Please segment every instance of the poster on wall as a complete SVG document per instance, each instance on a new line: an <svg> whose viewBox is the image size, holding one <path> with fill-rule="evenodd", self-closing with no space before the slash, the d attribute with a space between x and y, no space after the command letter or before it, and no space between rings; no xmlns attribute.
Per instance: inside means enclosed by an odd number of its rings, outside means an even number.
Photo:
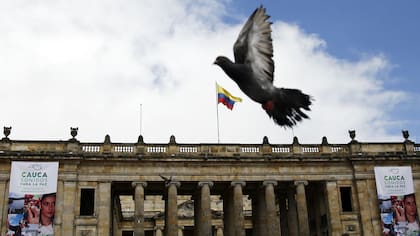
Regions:
<svg viewBox="0 0 420 236"><path fill-rule="evenodd" d="M7 232L6 233L7 236L49 236L54 235L53 225L54 221L56 194L57 188L58 162L33 162L13 161L11 167L8 202Z"/></svg>
<svg viewBox="0 0 420 236"><path fill-rule="evenodd" d="M375 167L374 169L380 210L381 221L383 233L382 235L399 236L420 236L419 219L415 198L413 181L411 167L403 166L396 166L392 167Z"/></svg>

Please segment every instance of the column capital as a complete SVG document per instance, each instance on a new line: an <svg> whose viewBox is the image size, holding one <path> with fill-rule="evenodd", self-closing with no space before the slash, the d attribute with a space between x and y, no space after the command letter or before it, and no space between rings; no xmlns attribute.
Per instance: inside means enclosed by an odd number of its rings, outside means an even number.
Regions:
<svg viewBox="0 0 420 236"><path fill-rule="evenodd" d="M294 185L297 186L302 185L307 186L308 185L308 181L304 180L296 180L298 181L294 181Z"/></svg>
<svg viewBox="0 0 420 236"><path fill-rule="evenodd" d="M181 186L181 182L177 181L171 181L167 183L166 182L165 187L169 188L168 187L173 184L174 185L178 188Z"/></svg>
<svg viewBox="0 0 420 236"><path fill-rule="evenodd" d="M204 186L204 185L208 185L211 189L214 185L214 182L212 181L201 181L199 182L198 183L198 188L200 188Z"/></svg>
<svg viewBox="0 0 420 236"><path fill-rule="evenodd" d="M232 187L237 185L241 185L241 187L245 187L246 186L246 182L244 181L232 181L230 185L232 186Z"/></svg>
<svg viewBox="0 0 420 236"><path fill-rule="evenodd" d="M278 181L272 180L265 180L267 181L263 181L262 185L265 186L271 185L276 186L278 185Z"/></svg>
<svg viewBox="0 0 420 236"><path fill-rule="evenodd" d="M164 228L164 226L162 225L156 225L155 227L154 225L154 230L163 230Z"/></svg>
<svg viewBox="0 0 420 236"><path fill-rule="evenodd" d="M139 185L141 185L143 187L147 187L147 182L143 181L133 181L131 185L132 185L133 189L134 188Z"/></svg>

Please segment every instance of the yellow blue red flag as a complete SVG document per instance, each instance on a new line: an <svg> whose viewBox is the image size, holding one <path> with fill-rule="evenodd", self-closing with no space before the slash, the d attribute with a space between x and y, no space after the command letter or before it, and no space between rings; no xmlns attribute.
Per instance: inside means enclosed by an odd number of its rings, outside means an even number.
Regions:
<svg viewBox="0 0 420 236"><path fill-rule="evenodd" d="M227 90L220 86L221 85L216 84L217 89L217 93L218 103L221 103L225 105L228 109L232 110L235 103L236 102L241 102L242 100L241 98L231 95Z"/></svg>

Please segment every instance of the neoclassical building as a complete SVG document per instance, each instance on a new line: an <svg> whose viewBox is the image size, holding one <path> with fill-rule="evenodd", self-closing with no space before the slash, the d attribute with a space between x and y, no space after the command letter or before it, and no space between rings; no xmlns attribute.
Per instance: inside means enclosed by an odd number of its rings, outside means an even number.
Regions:
<svg viewBox="0 0 420 236"><path fill-rule="evenodd" d="M108 135L102 143L82 143L76 139L78 129L72 129L71 138L65 141L15 140L9 138L10 129L5 128L4 136L0 141L0 219L1 236L7 231L8 196L11 161L55 161L59 163L54 225L55 236L129 236L183 236L195 235L202 236L223 236L308 235L312 236L333 235L383 235L374 172L374 166L411 166L416 196L420 196L420 145L409 140L408 132L403 132L403 138L398 142L376 143L360 142L355 139L355 132L350 132L349 142L344 144L330 144L325 137L317 144L300 144L296 137L291 144L271 144L265 136L260 144L237 144L209 143L179 144L172 135L168 143L145 143L141 135L136 143L113 143ZM417 208L419 212L420 197L417 197Z"/></svg>

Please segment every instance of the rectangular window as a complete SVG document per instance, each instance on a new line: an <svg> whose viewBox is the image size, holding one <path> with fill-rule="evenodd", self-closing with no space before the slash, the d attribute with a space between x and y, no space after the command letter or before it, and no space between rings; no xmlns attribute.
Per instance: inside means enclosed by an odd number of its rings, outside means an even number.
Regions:
<svg viewBox="0 0 420 236"><path fill-rule="evenodd" d="M154 236L154 231L152 230L145 230L145 236Z"/></svg>
<svg viewBox="0 0 420 236"><path fill-rule="evenodd" d="M340 187L341 206L342 213L343 212L351 212L353 211L352 202L352 196L351 187Z"/></svg>
<svg viewBox="0 0 420 236"><path fill-rule="evenodd" d="M95 189L87 188L85 189L81 189L80 200L80 215L83 216L90 216L94 215L95 197Z"/></svg>
<svg viewBox="0 0 420 236"><path fill-rule="evenodd" d="M123 232L122 230L122 236L133 236L134 235L134 231L128 231L124 230Z"/></svg>

